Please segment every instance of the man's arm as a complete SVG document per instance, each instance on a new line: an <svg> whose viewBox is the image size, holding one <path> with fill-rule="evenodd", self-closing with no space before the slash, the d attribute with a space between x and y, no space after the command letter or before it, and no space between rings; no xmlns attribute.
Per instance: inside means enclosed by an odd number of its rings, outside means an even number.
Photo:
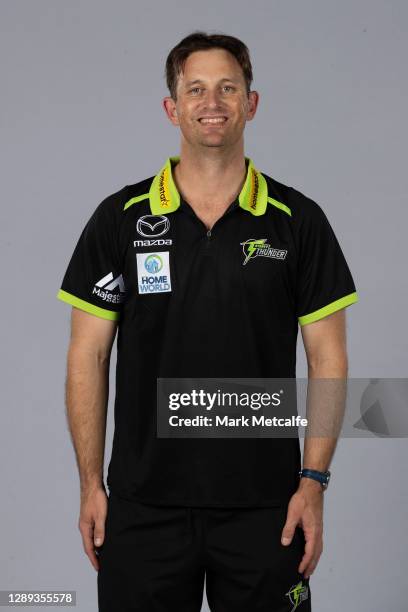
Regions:
<svg viewBox="0 0 408 612"><path fill-rule="evenodd" d="M346 342L345 308L313 323L303 325L301 329L307 358L309 379L347 379L348 364ZM300 525L304 530L306 541L305 553L298 570L308 578L313 572L317 564L323 549L323 491L320 483L308 478L302 478L297 491L289 503L287 518L282 534L282 544L287 545L291 542L296 526ZM328 470L337 442L336 437L306 437L304 446L303 467L323 471Z"/></svg>
<svg viewBox="0 0 408 612"><path fill-rule="evenodd" d="M348 365L346 342L345 310L343 309L327 317L308 325L302 326L302 335L305 348L308 366L308 379L347 379ZM303 460L303 467L323 471L328 470L338 440L334 437L327 438L321 437L305 437ZM320 487L319 483L306 478L301 480L301 486L310 486L310 482Z"/></svg>
<svg viewBox="0 0 408 612"><path fill-rule="evenodd" d="M67 418L76 456L80 479L81 503L79 526L83 540L84 549L95 569L98 570L98 563L94 548L97 536L103 542L107 502L103 481L103 470L107 409L109 390L109 368L111 351L117 328L117 322L98 317L73 307L71 321L71 335L67 360L66 399Z"/></svg>

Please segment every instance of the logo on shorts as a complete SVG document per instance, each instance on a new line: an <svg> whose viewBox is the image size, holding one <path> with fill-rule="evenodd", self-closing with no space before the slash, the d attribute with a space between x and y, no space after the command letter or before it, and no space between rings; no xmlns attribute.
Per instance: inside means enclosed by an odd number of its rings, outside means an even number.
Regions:
<svg viewBox="0 0 408 612"><path fill-rule="evenodd" d="M309 595L309 590L307 585L305 585L302 580L295 585L293 585L285 595L289 597L289 601L293 606L290 612L294 612L302 602L308 599Z"/></svg>
<svg viewBox="0 0 408 612"><path fill-rule="evenodd" d="M259 256L267 257L282 260L284 260L287 254L287 250L277 249L268 244L266 238L262 239L249 239L245 241L240 243L243 247L243 251L245 258L242 265L246 265L249 260Z"/></svg>

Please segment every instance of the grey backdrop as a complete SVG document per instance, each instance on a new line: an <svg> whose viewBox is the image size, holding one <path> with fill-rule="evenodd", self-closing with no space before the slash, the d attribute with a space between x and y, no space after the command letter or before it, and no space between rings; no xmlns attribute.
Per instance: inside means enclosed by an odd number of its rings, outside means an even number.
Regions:
<svg viewBox="0 0 408 612"><path fill-rule="evenodd" d="M361 301L348 309L350 376L407 377L407 323L408 299L406 266L407 86L406 77L408 6L405 0L213 1L84 1L80 2L3 0L0 10L1 94L1 259L3 268L0 461L1 468L0 589L76 589L80 612L96 611L96 574L84 553L77 525L79 505L78 476L64 416L65 357L68 341L70 308L55 298L72 250L87 219L106 194L158 172L168 155L178 153L179 137L161 110L161 99L167 93L163 76L165 58L172 46L193 29L200 28L227 32L241 37L251 49L256 87L261 96L257 118L246 129L246 151L260 169L320 202L335 229L354 276ZM333 479L325 500L325 549L311 582L314 612L403 612L407 609L406 572L408 564L407 527L407 440L341 440L332 465ZM112 428L113 376L106 461L110 458ZM306 374L302 343L300 339L298 376Z"/></svg>

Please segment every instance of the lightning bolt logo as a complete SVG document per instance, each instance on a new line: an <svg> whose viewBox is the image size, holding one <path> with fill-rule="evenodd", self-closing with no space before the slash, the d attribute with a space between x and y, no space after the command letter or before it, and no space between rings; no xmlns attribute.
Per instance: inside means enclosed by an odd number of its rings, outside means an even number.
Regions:
<svg viewBox="0 0 408 612"><path fill-rule="evenodd" d="M297 609L300 604L308 598L308 589L307 585L303 585L301 580L300 582L290 588L286 594L289 598L290 601L293 606L291 612L293 612Z"/></svg>
<svg viewBox="0 0 408 612"><path fill-rule="evenodd" d="M243 265L245 265L251 257L256 256L256 253L259 247L263 246L266 242L266 239L249 239L244 242L240 243L243 247L243 251L245 256L245 261L244 259Z"/></svg>

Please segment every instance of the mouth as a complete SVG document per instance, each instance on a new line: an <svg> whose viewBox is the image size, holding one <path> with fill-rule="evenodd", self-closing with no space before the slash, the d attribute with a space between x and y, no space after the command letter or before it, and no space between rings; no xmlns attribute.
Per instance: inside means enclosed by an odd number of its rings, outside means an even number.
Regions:
<svg viewBox="0 0 408 612"><path fill-rule="evenodd" d="M198 119L199 122L204 125L221 125L225 124L228 119L226 116L213 116L211 117L202 117Z"/></svg>

